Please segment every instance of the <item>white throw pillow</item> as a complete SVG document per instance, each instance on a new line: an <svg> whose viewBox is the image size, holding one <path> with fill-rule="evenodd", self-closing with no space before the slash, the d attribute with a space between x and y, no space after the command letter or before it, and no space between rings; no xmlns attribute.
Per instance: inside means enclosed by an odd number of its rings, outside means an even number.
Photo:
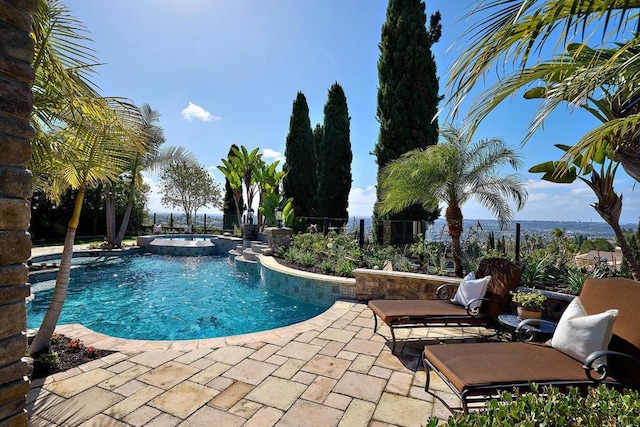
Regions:
<svg viewBox="0 0 640 427"><path fill-rule="evenodd" d="M471 300L484 297L489 282L492 276L488 276L476 280L473 272L467 275L461 282L456 293L451 301L456 304L463 306L466 306ZM482 302L480 301L472 304L471 308L474 309L480 306Z"/></svg>
<svg viewBox="0 0 640 427"><path fill-rule="evenodd" d="M585 359L593 352L607 349L611 338L613 325L618 315L618 310L614 309L608 310L602 313L587 315L586 311L577 296L567 307L561 317L551 340L551 346L575 359L584 363Z"/></svg>

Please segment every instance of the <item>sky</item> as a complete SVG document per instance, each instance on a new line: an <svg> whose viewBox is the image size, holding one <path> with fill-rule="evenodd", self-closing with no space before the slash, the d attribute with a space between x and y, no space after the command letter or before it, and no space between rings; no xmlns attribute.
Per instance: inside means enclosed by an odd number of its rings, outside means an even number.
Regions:
<svg viewBox="0 0 640 427"><path fill-rule="evenodd" d="M352 182L348 211L350 216L371 216L375 195L377 166L372 151L378 138L379 126L375 116L378 81L377 66L381 28L385 20L387 0L175 0L65 0L65 4L86 28L101 64L92 80L99 86L102 95L127 97L137 105L147 103L162 115L158 124L163 128L167 145L184 146L214 175L216 183L224 188L224 177L217 169L232 144L243 145L249 149L259 148L268 163L279 160L282 165L293 102L299 90L307 97L312 127L321 122L329 88L336 81L344 88L351 120ZM562 153L553 144L573 144L597 122L584 112L568 110L556 111L525 145L521 145L537 107L537 103L517 96L506 101L488 116L474 135L474 140L497 137L519 150L524 166L519 172L530 194L525 207L514 215L516 220L603 221L591 206L597 198L584 183L556 184L541 181L539 175L526 172L530 167L544 161L558 159ZM438 69L441 94L448 98L449 69L468 44L462 34L474 22L464 18L473 2L469 0L427 0L427 15L439 10L442 15L442 38L432 48ZM633 188L635 182L619 168L615 188L623 197L622 224L637 224L640 216L640 193ZM148 175L146 179L154 191L150 198L150 212L170 212L160 202L159 179ZM464 218L486 219L494 217L476 202L470 200L462 208ZM461 115L453 121L444 110L439 123L459 125L479 88L463 105Z"/></svg>

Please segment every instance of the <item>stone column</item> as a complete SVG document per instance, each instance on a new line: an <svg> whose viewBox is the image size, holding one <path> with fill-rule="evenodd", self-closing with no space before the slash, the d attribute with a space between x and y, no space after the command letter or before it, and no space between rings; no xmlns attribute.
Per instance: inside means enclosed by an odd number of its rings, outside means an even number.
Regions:
<svg viewBox="0 0 640 427"><path fill-rule="evenodd" d="M33 105L33 98L30 86L34 79L34 71L31 66L34 52L33 42L30 36L31 24L31 11L36 10L37 0L0 0L0 426L27 426L26 400L29 384L26 376L28 367L23 360L27 347L25 297L29 295L28 270L25 263L30 256L31 242L28 230L30 218L30 200L32 189L32 177L27 168L31 153L30 141L34 133L29 121Z"/></svg>
<svg viewBox="0 0 640 427"><path fill-rule="evenodd" d="M288 248L290 244L293 231L291 228L283 227L280 228L276 227L266 227L265 232L268 236L268 244L274 254L280 247Z"/></svg>

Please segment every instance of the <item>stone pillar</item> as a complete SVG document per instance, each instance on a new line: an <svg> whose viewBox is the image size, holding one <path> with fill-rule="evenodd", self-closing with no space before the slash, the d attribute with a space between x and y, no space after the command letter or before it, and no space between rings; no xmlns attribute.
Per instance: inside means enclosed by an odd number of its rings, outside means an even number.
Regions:
<svg viewBox="0 0 640 427"><path fill-rule="evenodd" d="M280 228L276 227L269 227L265 229L265 232L268 236L268 244L274 254L279 247L288 248L290 244L293 231L291 228L283 227Z"/></svg>
<svg viewBox="0 0 640 427"><path fill-rule="evenodd" d="M27 168L31 153L30 141L34 133L29 121L33 105L33 98L30 86L34 79L32 64L34 49L30 35L31 25L31 11L36 10L37 0L0 0L0 426L27 426L26 400L29 384L26 376L28 367L23 360L27 347L25 298L30 293L27 283L28 269L25 263L30 256L31 242L28 230L30 218L30 200L32 189L32 177Z"/></svg>
<svg viewBox="0 0 640 427"><path fill-rule="evenodd" d="M259 228L257 224L245 224L242 226L243 232L243 246L246 248L251 247L251 242L258 240L258 230Z"/></svg>

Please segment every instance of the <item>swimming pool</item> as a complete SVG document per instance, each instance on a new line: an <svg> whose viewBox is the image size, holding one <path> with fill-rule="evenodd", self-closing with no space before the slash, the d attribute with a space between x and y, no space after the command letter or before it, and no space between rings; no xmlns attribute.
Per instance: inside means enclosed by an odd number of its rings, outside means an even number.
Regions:
<svg viewBox="0 0 640 427"><path fill-rule="evenodd" d="M209 256L197 257L174 257L151 254L139 254L112 259L72 271L67 298L58 324L79 323L98 332L121 338L155 340L178 340L220 337L271 329L304 321L325 311L328 307L299 302L277 294L265 287L259 276L237 272L226 257ZM28 305L28 326L33 329L40 326L53 292L54 280L31 285L35 298Z"/></svg>

